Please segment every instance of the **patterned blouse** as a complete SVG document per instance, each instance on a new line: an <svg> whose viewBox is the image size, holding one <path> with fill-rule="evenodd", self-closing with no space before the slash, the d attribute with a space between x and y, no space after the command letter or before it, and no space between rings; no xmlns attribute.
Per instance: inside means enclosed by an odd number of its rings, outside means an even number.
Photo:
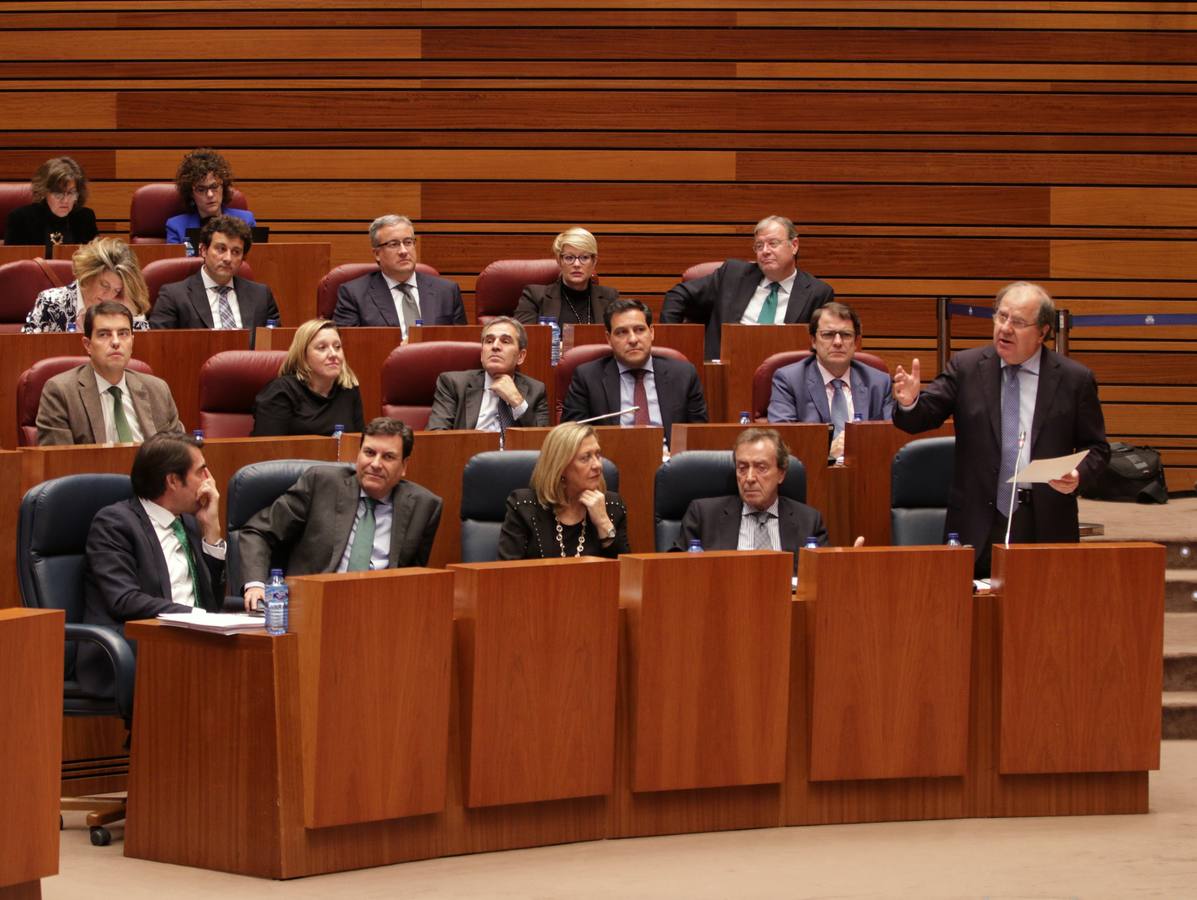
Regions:
<svg viewBox="0 0 1197 900"><path fill-rule="evenodd" d="M22 333L34 333L67 332L69 322L77 321L85 309L76 281L66 286L50 288L39 293L22 329ZM149 324L144 315L134 315L133 326L135 330L149 330Z"/></svg>

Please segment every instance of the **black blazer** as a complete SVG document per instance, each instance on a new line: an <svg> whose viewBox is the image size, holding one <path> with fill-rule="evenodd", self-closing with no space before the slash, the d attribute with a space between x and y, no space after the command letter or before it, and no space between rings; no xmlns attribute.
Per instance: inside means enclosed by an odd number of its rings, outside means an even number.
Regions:
<svg viewBox="0 0 1197 900"><path fill-rule="evenodd" d="M720 358L721 324L738 324L764 275L756 263L739 260L727 260L720 268L706 276L677 284L666 293L660 319L664 323L700 323L706 326L704 352L706 360ZM784 318L784 324L809 322L813 311L834 299L834 292L830 285L798 268Z"/></svg>
<svg viewBox="0 0 1197 900"><path fill-rule="evenodd" d="M988 543L995 516L1006 512L996 510L996 492L1001 459L1001 360L992 344L956 353L943 373L923 388L915 405L908 412L895 405L893 424L912 434L938 427L950 416L955 417L955 460L945 530L959 533L963 542L973 546L978 557ZM1085 449L1091 451L1078 468L1081 489L1092 482L1106 467L1110 454L1095 378L1089 369L1044 347L1042 351L1039 380L1030 438L1023 452L1023 462L1066 455ZM1034 484L1032 506L1036 537L1041 542L1075 542L1079 540L1077 494L1062 494L1047 484Z"/></svg>
<svg viewBox="0 0 1197 900"><path fill-rule="evenodd" d="M62 233L64 243L86 244L98 236L98 228L95 214L90 208L75 206L66 217L56 217L50 211L44 200L11 210L7 218L4 239L6 245L27 245L46 246L50 232Z"/></svg>
<svg viewBox="0 0 1197 900"><path fill-rule="evenodd" d="M498 556L500 560L561 558L561 545L557 543L555 517L553 511L541 505L532 488L521 488L512 492L506 502L506 512L499 539ZM603 547L599 536L588 515L584 520L585 541L582 555L611 558L630 551L627 533L627 516L625 504L619 494L608 490L605 494L607 514L616 530L616 537L609 546ZM576 536L573 541L565 540L565 552L568 557L576 554Z"/></svg>
<svg viewBox="0 0 1197 900"><path fill-rule="evenodd" d="M182 281L165 285L161 288L149 318L150 328L183 329L215 328L210 303L199 271ZM233 287L240 312L243 328L251 330L260 327L265 327L269 318L281 322L277 305L268 285L233 276Z"/></svg>
<svg viewBox="0 0 1197 900"><path fill-rule="evenodd" d="M333 316L334 323L339 326L378 326L401 327L395 304L395 293L388 288L381 271L375 271L342 284L338 290L338 297ZM460 287L453 281L416 271L416 282L422 321L429 325L463 325L467 323Z"/></svg>
<svg viewBox="0 0 1197 900"><path fill-rule="evenodd" d="M85 549L85 601L84 622L113 628L123 634L123 624L129 620L153 618L164 612L189 612L192 607L172 602L169 571L152 523L138 499L134 498L110 505L99 511L92 521ZM183 520L194 564L198 590L197 604L210 611L219 611L223 603L225 572L224 561L204 554L197 522L191 515L183 515ZM102 691L110 686L110 670L103 650L96 645L81 643L78 650L77 672L80 683L87 689Z"/></svg>
<svg viewBox="0 0 1197 900"><path fill-rule="evenodd" d="M739 531L743 514L743 502L739 495L696 499L691 502L683 518L680 535L672 550L686 550L690 540L699 539L704 550L734 550L738 548ZM798 556L808 537L814 536L821 547L827 544L828 535L820 514L815 508L781 495L778 505L780 548L794 555L794 571L797 572Z"/></svg>
<svg viewBox="0 0 1197 900"><path fill-rule="evenodd" d="M562 282L560 278L548 285L529 285L524 288L512 317L524 324L538 324L539 317L553 317L562 323ZM610 304L619 298L618 290L591 282L590 288L590 311L591 321L596 324L604 324L604 312Z"/></svg>
<svg viewBox="0 0 1197 900"><path fill-rule="evenodd" d="M482 369L442 373L438 376L427 430L464 430L476 428L480 412L485 375ZM549 408L544 384L517 371L513 377L517 388L528 404L526 411L514 424L520 427L543 427L549 425Z"/></svg>
<svg viewBox="0 0 1197 900"><path fill-rule="evenodd" d="M704 397L695 367L691 363L653 355L653 366L658 400L666 441L670 440L672 425L676 422L708 422L708 415ZM611 356L581 365L574 372L563 406L562 421L576 421L621 410L618 362ZM599 423L607 425L619 424L616 419Z"/></svg>

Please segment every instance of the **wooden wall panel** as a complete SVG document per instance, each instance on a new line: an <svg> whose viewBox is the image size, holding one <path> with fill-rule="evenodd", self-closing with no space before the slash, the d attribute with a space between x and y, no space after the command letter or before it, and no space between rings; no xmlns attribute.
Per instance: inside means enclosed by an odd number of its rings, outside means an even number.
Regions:
<svg viewBox="0 0 1197 900"><path fill-rule="evenodd" d="M1197 57L1193 56L1197 10L1185 2L900 0L698 0L592 0L583 18L552 0L428 0L401 10L386 0L251 0L231 10L223 0L194 0L185 7L100 0L90 4L86 31L68 16L73 3L4 3L0 21L0 180L24 181L45 157L69 151L87 168L102 231L125 232L130 194L141 182L171 180L182 153L203 142L226 152L258 218L277 240L328 242L332 264L371 259L364 228L378 214L395 211L417 220L422 258L461 283L470 310L476 274L495 258L544 256L556 231L580 223L598 235L602 280L659 308L662 295L692 262L750 255L752 223L772 212L791 216L802 228L801 262L862 312L867 345L893 361L934 357L936 295L987 306L999 286L1018 277L1041 280L1062 305L1080 314L1193 312L1197 271ZM1197 328L1076 329L1073 354L1095 368L1118 435L1156 440L1173 471L1197 471L1191 368ZM178 49L206 39L200 17L219 12L224 72ZM955 322L956 349L986 340L985 322Z"/></svg>

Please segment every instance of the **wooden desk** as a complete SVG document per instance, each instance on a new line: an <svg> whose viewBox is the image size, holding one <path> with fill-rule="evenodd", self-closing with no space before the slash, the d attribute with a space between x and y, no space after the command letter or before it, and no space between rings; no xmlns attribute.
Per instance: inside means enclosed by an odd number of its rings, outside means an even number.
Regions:
<svg viewBox="0 0 1197 900"><path fill-rule="evenodd" d="M185 256L185 247L180 244L131 244L130 246L140 266L144 268L148 263L162 259L181 258ZM71 260L74 254L82 245L75 244L55 246L52 258L59 260Z"/></svg>
<svg viewBox="0 0 1197 900"><path fill-rule="evenodd" d="M633 552L652 552L655 548L655 530L653 500L656 470L661 464L663 440L663 429L658 426L638 426L625 428L617 426L597 426L595 430L604 456L615 464L619 472L619 493L624 499L628 512L628 534L630 547ZM511 450L529 449L538 451L551 428L511 428L506 433L505 448Z"/></svg>
<svg viewBox="0 0 1197 900"><path fill-rule="evenodd" d="M0 856L0 898L41 898L40 879L58 874L59 838L58 820L63 678L64 612L56 610L0 609L0 748L0 810L0 845L7 849Z"/></svg>
<svg viewBox="0 0 1197 900"><path fill-rule="evenodd" d="M724 366L724 385L725 404L722 421L738 422L742 411L752 411L752 380L757 367L768 357L779 352L810 348L809 331L807 325L733 325L723 324L721 335L721 361Z"/></svg>
<svg viewBox="0 0 1197 900"><path fill-rule="evenodd" d="M828 486L830 468L827 463L829 433L826 425L815 423L786 423L766 426L777 430L793 456L803 463L807 484L806 503L821 512L830 535L834 522L846 514L831 502ZM737 437L747 426L736 423L711 423L707 424L676 424L673 430L673 454L696 450L714 450L731 451Z"/></svg>
<svg viewBox="0 0 1197 900"><path fill-rule="evenodd" d="M833 486L834 504L847 510L847 517L841 517L837 525L846 529L833 536L833 543L848 543L855 535L864 535L868 546L889 545L891 541L891 472L893 455L906 444L918 439L954 435L954 427L950 422L934 430L912 435L900 430L888 422L849 422L845 427L845 451L842 477L837 488Z"/></svg>
<svg viewBox="0 0 1197 900"><path fill-rule="evenodd" d="M155 375L168 382L182 422L189 431L199 425L199 369L209 357L222 350L248 350L249 331L200 330L156 330L136 333L132 356L147 363ZM16 404L16 386L22 373L38 360L55 356L85 356L81 334L55 333L51 334L0 334L0 383L8 386L0 394L0 446L11 448L17 447Z"/></svg>
<svg viewBox="0 0 1197 900"><path fill-rule="evenodd" d="M778 825L780 818L780 783L784 780L790 655L790 574L793 562L789 554L756 551L691 554L637 554L621 556L620 604L626 615L618 774L612 836L628 836Z"/></svg>

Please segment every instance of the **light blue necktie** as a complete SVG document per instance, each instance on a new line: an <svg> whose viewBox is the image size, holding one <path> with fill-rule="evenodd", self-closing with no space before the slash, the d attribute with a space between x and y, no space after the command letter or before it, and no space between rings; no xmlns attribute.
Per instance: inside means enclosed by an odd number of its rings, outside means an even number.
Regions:
<svg viewBox="0 0 1197 900"><path fill-rule="evenodd" d="M997 506L1002 515L1007 515L1011 510L1011 497L1016 485L1007 481L1016 473L1019 453L1020 424L1019 419L1020 405L1019 364L1007 365L1003 370L1004 384L1001 403L1001 443L1002 451L997 490ZM1013 509L1018 508L1016 501Z"/></svg>
<svg viewBox="0 0 1197 900"><path fill-rule="evenodd" d="M848 420L848 411L846 399L844 395L845 383L842 379L835 378L831 382L833 393L831 411L832 436L833 440L841 434Z"/></svg>

